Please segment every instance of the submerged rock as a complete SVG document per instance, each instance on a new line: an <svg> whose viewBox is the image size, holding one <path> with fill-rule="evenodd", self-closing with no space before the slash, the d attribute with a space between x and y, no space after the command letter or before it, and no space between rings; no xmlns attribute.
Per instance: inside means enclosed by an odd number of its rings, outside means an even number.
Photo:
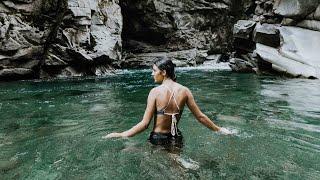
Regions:
<svg viewBox="0 0 320 180"><path fill-rule="evenodd" d="M0 170L1 174L3 171L4 173L13 169L17 168L19 165L19 164L18 160L14 159L9 161L7 160L0 160Z"/></svg>

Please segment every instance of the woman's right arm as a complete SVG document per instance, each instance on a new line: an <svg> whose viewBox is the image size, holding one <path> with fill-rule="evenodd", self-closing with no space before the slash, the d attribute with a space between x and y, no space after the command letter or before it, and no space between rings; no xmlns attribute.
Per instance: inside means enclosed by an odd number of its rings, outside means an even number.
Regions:
<svg viewBox="0 0 320 180"><path fill-rule="evenodd" d="M188 107L198 121L210 129L214 131L220 131L221 128L213 123L206 115L202 113L195 101L193 96L190 90L187 87L186 95L187 93L187 100L186 102Z"/></svg>

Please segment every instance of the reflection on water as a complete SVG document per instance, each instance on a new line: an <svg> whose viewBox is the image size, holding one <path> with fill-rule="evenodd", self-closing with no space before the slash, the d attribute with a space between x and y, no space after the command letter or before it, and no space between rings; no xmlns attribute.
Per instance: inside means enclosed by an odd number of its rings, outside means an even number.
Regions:
<svg viewBox="0 0 320 180"><path fill-rule="evenodd" d="M179 127L184 135L184 150L178 155L174 155L153 146L146 141L151 128L139 135L128 139L115 139L107 140L100 138L108 132L128 129L142 118L149 90L154 86L149 71L123 71L116 75L104 78L97 78L45 81L26 81L0 84L0 179L67 179L123 179L127 178L134 179L210 179L214 178L225 179L318 179L320 172L319 162L320 158L320 85L319 80L291 79L258 76L251 74L235 74L231 72L203 68L199 69L178 69L178 82L188 86L192 91L203 112L219 124L232 130L237 135L231 136L223 136L212 132L198 123L189 111L185 110Z"/></svg>

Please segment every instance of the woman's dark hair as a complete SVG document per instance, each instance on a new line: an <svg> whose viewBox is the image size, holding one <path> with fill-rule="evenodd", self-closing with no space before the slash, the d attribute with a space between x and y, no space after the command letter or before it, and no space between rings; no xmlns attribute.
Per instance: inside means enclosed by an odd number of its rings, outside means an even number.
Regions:
<svg viewBox="0 0 320 180"><path fill-rule="evenodd" d="M160 58L156 60L155 60L153 64L157 66L161 71L165 70L168 77L174 81L176 81L175 68L176 65L170 60L166 58Z"/></svg>

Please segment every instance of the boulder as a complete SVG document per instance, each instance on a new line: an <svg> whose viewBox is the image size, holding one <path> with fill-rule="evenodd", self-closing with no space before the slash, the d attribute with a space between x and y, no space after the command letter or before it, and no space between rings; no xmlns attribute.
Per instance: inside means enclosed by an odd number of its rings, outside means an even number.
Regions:
<svg viewBox="0 0 320 180"><path fill-rule="evenodd" d="M254 69L258 68L258 63L259 59L256 53L254 52L252 53L244 54L240 55L241 59L245 60L250 63L253 67Z"/></svg>
<svg viewBox="0 0 320 180"><path fill-rule="evenodd" d="M213 54L215 55L210 55L206 57L206 61L213 61L217 63L219 63L220 62L222 58L222 54Z"/></svg>
<svg viewBox="0 0 320 180"><path fill-rule="evenodd" d="M256 51L259 56L266 61L273 64L271 65L276 69L274 70L285 72L293 76L297 77L316 78L320 78L320 63L319 59L320 55L320 32L301 28L297 27L283 26L285 27L278 27L282 38L281 48L277 49L258 43L256 47Z"/></svg>
<svg viewBox="0 0 320 180"><path fill-rule="evenodd" d="M283 56L279 53L277 49L267 46L258 43L256 51L261 58L266 61L270 63L272 63L272 67L275 68L274 70L289 74L295 77L316 78L320 78L319 69L316 68L311 66L294 60Z"/></svg>
<svg viewBox="0 0 320 180"><path fill-rule="evenodd" d="M259 43L273 47L277 47L280 46L280 31L274 26L276 25L266 24L262 24L262 26L259 22L254 29L253 38L254 42Z"/></svg>
<svg viewBox="0 0 320 180"><path fill-rule="evenodd" d="M26 79L30 79L35 77L35 74L33 70L24 68L2 68L4 69L0 69L0 81L8 81L13 80Z"/></svg>
<svg viewBox="0 0 320 180"><path fill-rule="evenodd" d="M274 12L279 15L286 17L293 18L301 18L306 16L313 12L317 7L319 4L319 0L278 0L274 8L275 9Z"/></svg>
<svg viewBox="0 0 320 180"><path fill-rule="evenodd" d="M320 4L319 4L316 10L313 15L313 19L316 20L320 21Z"/></svg>
<svg viewBox="0 0 320 180"><path fill-rule="evenodd" d="M254 72L253 67L254 69L254 65L253 65L247 61L239 58L232 58L231 60L230 58L229 65L232 70L232 71L237 72L245 73Z"/></svg>
<svg viewBox="0 0 320 180"><path fill-rule="evenodd" d="M240 20L234 25L233 32L234 37L244 39L250 40L252 36L252 33L256 24L256 22L248 20Z"/></svg>
<svg viewBox="0 0 320 180"><path fill-rule="evenodd" d="M316 31L320 31L320 21L314 20L304 20L296 24L296 26L312 30Z"/></svg>
<svg viewBox="0 0 320 180"><path fill-rule="evenodd" d="M248 40L240 38L235 38L233 42L234 50L235 48L238 52L243 53L253 52L255 48L255 44L252 40Z"/></svg>
<svg viewBox="0 0 320 180"><path fill-rule="evenodd" d="M282 23L281 21L281 25L288 26L295 26L297 24L297 20L289 18L283 18Z"/></svg>
<svg viewBox="0 0 320 180"><path fill-rule="evenodd" d="M309 14L306 18L308 20L316 20L320 21L320 3L317 8L313 13Z"/></svg>
<svg viewBox="0 0 320 180"><path fill-rule="evenodd" d="M283 40L282 45L279 51L282 55L286 57L302 63L305 64L309 65L313 67L320 67L320 59L319 61L320 53L320 32L301 28L297 27L292 27L287 26L283 27L279 27L280 33Z"/></svg>

